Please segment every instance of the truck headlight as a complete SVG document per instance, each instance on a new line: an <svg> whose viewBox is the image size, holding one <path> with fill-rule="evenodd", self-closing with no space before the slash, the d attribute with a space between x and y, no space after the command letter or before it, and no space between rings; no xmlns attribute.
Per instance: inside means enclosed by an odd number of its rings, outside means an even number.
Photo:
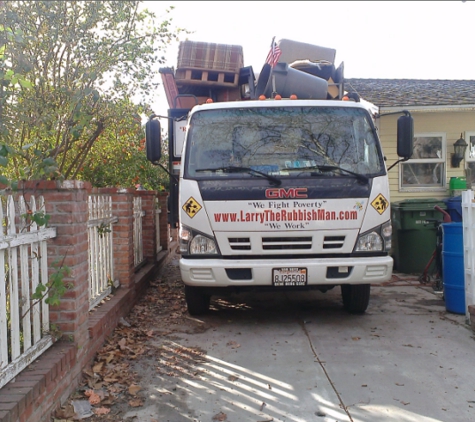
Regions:
<svg viewBox="0 0 475 422"><path fill-rule="evenodd" d="M181 226L179 231L180 249L180 253L184 255L215 255L219 253L215 239L209 236L202 233L197 232L185 226Z"/></svg>
<svg viewBox="0 0 475 422"><path fill-rule="evenodd" d="M361 234L358 238L355 249L355 252L365 252L388 251L391 249L391 243L392 229L391 222L389 221L376 228L368 232Z"/></svg>
<svg viewBox="0 0 475 422"><path fill-rule="evenodd" d="M372 251L383 251L383 241L380 235L377 232L373 231L362 235L358 239L355 251L359 252L363 252L363 251L367 252Z"/></svg>
<svg viewBox="0 0 475 422"><path fill-rule="evenodd" d="M196 235L198 236L194 236L190 244L190 249L189 247L190 254L217 254L216 244L215 240L205 236L201 235Z"/></svg>

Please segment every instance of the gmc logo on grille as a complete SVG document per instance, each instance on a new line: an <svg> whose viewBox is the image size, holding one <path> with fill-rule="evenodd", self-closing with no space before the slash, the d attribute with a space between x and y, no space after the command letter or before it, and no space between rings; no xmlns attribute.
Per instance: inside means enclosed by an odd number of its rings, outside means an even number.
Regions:
<svg viewBox="0 0 475 422"><path fill-rule="evenodd" d="M307 188L291 188L287 189L283 188L270 188L265 191L266 198L272 199L285 198L308 198L307 192Z"/></svg>

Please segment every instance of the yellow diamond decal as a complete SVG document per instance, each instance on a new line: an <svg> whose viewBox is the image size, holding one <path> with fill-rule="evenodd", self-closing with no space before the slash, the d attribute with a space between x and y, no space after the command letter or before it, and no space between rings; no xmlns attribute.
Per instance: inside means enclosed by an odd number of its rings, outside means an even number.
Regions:
<svg viewBox="0 0 475 422"><path fill-rule="evenodd" d="M190 197L183 206L182 208L190 218L192 218L201 210L202 206L192 197Z"/></svg>
<svg viewBox="0 0 475 422"><path fill-rule="evenodd" d="M383 214L386 209L388 208L389 204L385 197L381 194L380 194L370 203L373 207L379 214Z"/></svg>

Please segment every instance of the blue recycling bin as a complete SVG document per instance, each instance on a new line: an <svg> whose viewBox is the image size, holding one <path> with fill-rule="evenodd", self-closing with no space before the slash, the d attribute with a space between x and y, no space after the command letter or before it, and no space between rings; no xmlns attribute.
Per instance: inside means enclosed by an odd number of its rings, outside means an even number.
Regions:
<svg viewBox="0 0 475 422"><path fill-rule="evenodd" d="M462 222L462 197L460 196L454 196L456 197L451 197L443 201L446 203L447 211L449 214L452 220L452 222Z"/></svg>
<svg viewBox="0 0 475 422"><path fill-rule="evenodd" d="M453 222L449 223L442 223L442 266L444 289L445 306L447 311L459 314L465 314L466 310L465 299L464 262L463 251L463 223L459 222Z"/></svg>

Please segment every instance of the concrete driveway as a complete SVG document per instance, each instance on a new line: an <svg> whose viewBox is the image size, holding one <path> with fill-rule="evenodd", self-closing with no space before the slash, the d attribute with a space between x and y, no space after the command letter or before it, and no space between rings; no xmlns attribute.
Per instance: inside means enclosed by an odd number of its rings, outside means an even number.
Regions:
<svg viewBox="0 0 475 422"><path fill-rule="evenodd" d="M415 278L399 279L395 277L395 281L379 287L372 287L372 299L365 315L351 315L342 310L339 287L324 294L319 292L260 294L213 298L210 314L200 318L186 317L184 325L152 339L151 346L158 352L135 362L131 368L141 375L143 407L124 409L123 420L144 422L219 421L241 422L314 421L328 422L332 421L373 422L389 421L406 422L464 422L475 419L475 345L473 333L464 316L446 312L443 299L429 287L421 285Z"/></svg>

